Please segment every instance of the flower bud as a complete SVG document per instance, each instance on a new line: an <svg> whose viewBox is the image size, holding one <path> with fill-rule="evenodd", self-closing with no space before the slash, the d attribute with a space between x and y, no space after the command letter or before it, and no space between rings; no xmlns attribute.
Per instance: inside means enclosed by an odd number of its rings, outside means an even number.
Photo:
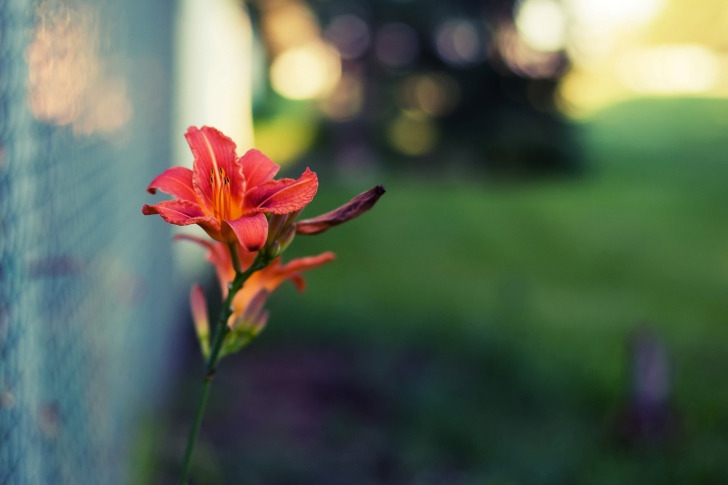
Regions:
<svg viewBox="0 0 728 485"><path fill-rule="evenodd" d="M257 321L263 312L264 305L270 293L270 292L263 288L256 293L254 297L250 300L241 317L243 325L248 325Z"/></svg>
<svg viewBox="0 0 728 485"><path fill-rule="evenodd" d="M261 252L266 259L270 261L276 258L280 253L280 243L275 240L265 246L261 250Z"/></svg>
<svg viewBox="0 0 728 485"><path fill-rule="evenodd" d="M295 225L288 225L282 232L280 236L277 241L280 245L280 249L279 254L286 250L293 240L296 234L296 229Z"/></svg>
<svg viewBox="0 0 728 485"><path fill-rule="evenodd" d="M303 209L299 209L299 210L289 213L287 218L286 221L286 226L289 226L293 224L301 213L302 213Z"/></svg>
<svg viewBox="0 0 728 485"><path fill-rule="evenodd" d="M314 218L296 222L296 230L297 234L306 235L313 235L322 233L332 227L336 226L353 219L361 215L371 209L385 192L384 186L376 186L371 189L358 195L348 202L340 207L332 211Z"/></svg>
<svg viewBox="0 0 728 485"><path fill-rule="evenodd" d="M268 222L268 234L267 238L266 245L267 246L271 244L277 239L280 234L282 229L286 226L288 218L288 214L272 214Z"/></svg>
<svg viewBox="0 0 728 485"><path fill-rule="evenodd" d="M250 331L252 336L257 336L265 327L267 323L269 315L269 311L265 311L260 313L256 320L252 323Z"/></svg>
<svg viewBox="0 0 728 485"><path fill-rule="evenodd" d="M191 291L190 298L191 308L197 337L204 357L207 358L210 350L209 339L209 324L206 301L202 289L199 285L194 285Z"/></svg>
<svg viewBox="0 0 728 485"><path fill-rule="evenodd" d="M267 241L265 246L261 250L262 254L267 258L271 260L282 254L292 241L296 233L295 219L301 214L301 209L288 214L280 215L275 214L270 217Z"/></svg>

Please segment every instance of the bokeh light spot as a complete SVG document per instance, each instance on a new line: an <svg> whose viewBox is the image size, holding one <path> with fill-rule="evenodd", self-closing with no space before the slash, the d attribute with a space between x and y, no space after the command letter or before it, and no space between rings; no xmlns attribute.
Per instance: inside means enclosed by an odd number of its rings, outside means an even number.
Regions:
<svg viewBox="0 0 728 485"><path fill-rule="evenodd" d="M516 18L516 26L519 34L525 43L534 49L548 52L561 50L565 47L566 37L566 17L560 4L553 0L524 0L518 7Z"/></svg>
<svg viewBox="0 0 728 485"><path fill-rule="evenodd" d="M520 36L513 25L505 24L498 30L497 39L498 49L503 60L511 71L523 77L538 78L551 78L557 76L563 68L562 57L557 53L537 50L528 45Z"/></svg>
<svg viewBox="0 0 728 485"><path fill-rule="evenodd" d="M446 21L437 28L435 41L437 50L440 57L446 62L452 65L460 65L474 63L483 59L483 52L478 31L472 21L464 19L451 19Z"/></svg>
<svg viewBox="0 0 728 485"><path fill-rule="evenodd" d="M74 7L52 5L48 2L42 2L37 10L38 23L31 42L26 51L28 66L28 103L35 118L41 121L62 126L72 125L74 133L88 135L95 133L106 135L116 132L132 118L132 107L126 93L126 82L123 78L111 75L109 67L101 61L99 50L99 28L98 11L86 5L79 4Z"/></svg>
<svg viewBox="0 0 728 485"><path fill-rule="evenodd" d="M341 122L352 119L360 113L363 102L363 91L364 87L361 79L353 74L345 74L335 88L331 95L321 102L321 109L327 116L333 120Z"/></svg>
<svg viewBox="0 0 728 485"><path fill-rule="evenodd" d="M343 59L354 59L359 57L368 49L370 42L370 33L366 22L356 15L350 14L344 14L333 18L329 26L326 31L326 37L335 45Z"/></svg>
<svg viewBox="0 0 728 485"><path fill-rule="evenodd" d="M320 38L320 30L314 14L308 6L298 1L288 1L284 2L274 2L264 3L261 21L262 30L273 53L277 54L285 50L297 47Z"/></svg>
<svg viewBox="0 0 728 485"><path fill-rule="evenodd" d="M316 135L316 125L307 118L298 116L275 117L265 122L256 123L255 130L256 147L263 152L272 160L279 164L284 165L298 158L310 148ZM285 143L280 142L285 139Z"/></svg>
<svg viewBox="0 0 728 485"><path fill-rule="evenodd" d="M332 47L320 41L313 41L302 46L286 50L276 57L271 66L270 75L273 88L284 97L298 100L320 98L327 96L336 86L341 76L341 66L338 52Z"/></svg>
<svg viewBox="0 0 728 485"><path fill-rule="evenodd" d="M392 147L401 153L412 156L419 156L424 155L432 151L436 146L439 140L439 133L436 125L430 118L413 116L403 113L390 123L387 130L387 137Z"/></svg>
<svg viewBox="0 0 728 485"><path fill-rule="evenodd" d="M404 81L401 91L401 107L408 110L417 110L430 116L443 116L449 114L457 105L460 99L460 89L456 80L446 72L439 73L419 74L410 76Z"/></svg>

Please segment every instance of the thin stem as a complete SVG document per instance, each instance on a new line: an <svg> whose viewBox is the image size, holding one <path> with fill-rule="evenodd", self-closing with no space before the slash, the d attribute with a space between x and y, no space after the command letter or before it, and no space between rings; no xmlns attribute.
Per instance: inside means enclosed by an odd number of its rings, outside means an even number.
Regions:
<svg viewBox="0 0 728 485"><path fill-rule="evenodd" d="M237 274L241 273L241 268L239 255L237 245L237 243L229 243L228 246L232 261L233 268Z"/></svg>
<svg viewBox="0 0 728 485"><path fill-rule="evenodd" d="M189 434L179 485L185 485L189 474L191 459L205 409L211 383L214 378L225 338L230 330L227 323L233 312L233 301L235 296L249 277L255 272L270 264L270 259L263 256L259 253L251 266L246 271L240 272L240 263L236 246L231 244L229 247L236 274L229 287L228 294L223 304L214 333L213 341L206 367L206 372L203 383L203 388L199 400L192 428Z"/></svg>
<svg viewBox="0 0 728 485"><path fill-rule="evenodd" d="M204 379L202 390L199 401L193 424L189 434L184 460L184 464L179 484L184 485L187 483L187 479L189 472L189 465L191 462L191 458L198 433L200 429L203 415L212 381L212 377Z"/></svg>

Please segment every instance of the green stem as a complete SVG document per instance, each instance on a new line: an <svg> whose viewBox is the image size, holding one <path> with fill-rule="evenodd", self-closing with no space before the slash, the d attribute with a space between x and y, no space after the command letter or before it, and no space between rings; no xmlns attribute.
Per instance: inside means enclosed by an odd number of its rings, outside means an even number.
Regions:
<svg viewBox="0 0 728 485"><path fill-rule="evenodd" d="M240 263L237 249L234 245L230 245L231 256L236 273L235 277L229 286L228 293L220 313L220 317L215 328L211 350L206 366L206 372L203 382L203 386L193 424L189 434L179 485L186 485L190 468L192 455L203 417L211 383L214 378L225 338L230 330L227 323L233 312L233 299L245 282L252 274L268 265L271 261L259 253L251 266L245 271L240 272Z"/></svg>
<svg viewBox="0 0 728 485"><path fill-rule="evenodd" d="M241 268L239 255L237 245L236 243L229 243L228 246L231 257L233 268L237 274L241 273Z"/></svg>
<svg viewBox="0 0 728 485"><path fill-rule="evenodd" d="M189 467L196 439L200 429L205 407L206 405L212 379L206 377L203 382L203 386L193 424L189 434L188 441L185 453L184 464L179 484L184 485L187 483L187 479L189 472Z"/></svg>

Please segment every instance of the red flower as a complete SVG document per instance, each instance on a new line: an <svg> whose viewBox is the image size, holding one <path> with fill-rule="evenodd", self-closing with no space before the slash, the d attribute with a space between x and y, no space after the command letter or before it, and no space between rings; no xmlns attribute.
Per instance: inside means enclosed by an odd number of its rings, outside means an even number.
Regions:
<svg viewBox="0 0 728 485"><path fill-rule="evenodd" d="M206 127L190 127L185 135L194 157L193 170L182 167L171 167L155 178L146 190L153 194L158 190L174 196L175 200L161 202L154 205L144 205L142 211L145 215L158 214L167 222L177 225L199 224L214 240L228 243L237 242L247 251L257 251L266 243L268 223L264 213L287 214L301 209L311 201L319 187L316 175L307 168L299 179L273 179L280 167L257 150L250 150L238 159L236 152L236 146L233 141L214 128Z"/></svg>

